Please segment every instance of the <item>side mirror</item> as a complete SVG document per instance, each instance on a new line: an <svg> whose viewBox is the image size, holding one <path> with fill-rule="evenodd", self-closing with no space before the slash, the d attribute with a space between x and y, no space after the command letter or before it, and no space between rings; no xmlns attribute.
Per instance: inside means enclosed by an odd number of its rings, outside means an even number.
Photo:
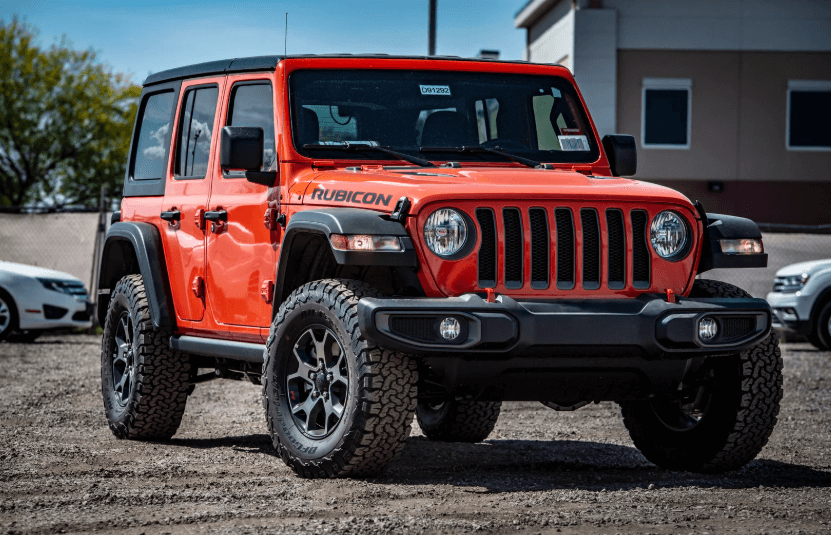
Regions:
<svg viewBox="0 0 831 535"><path fill-rule="evenodd" d="M628 135L605 135L602 140L603 146L610 164L611 171L613 176L635 176L637 167L637 159L635 137Z"/></svg>
<svg viewBox="0 0 831 535"><path fill-rule="evenodd" d="M246 179L250 182L270 187L274 186L278 174L274 171L260 171L263 164L264 133L261 127L243 127L227 126L222 129L221 138L221 144L220 165L223 170L245 170Z"/></svg>

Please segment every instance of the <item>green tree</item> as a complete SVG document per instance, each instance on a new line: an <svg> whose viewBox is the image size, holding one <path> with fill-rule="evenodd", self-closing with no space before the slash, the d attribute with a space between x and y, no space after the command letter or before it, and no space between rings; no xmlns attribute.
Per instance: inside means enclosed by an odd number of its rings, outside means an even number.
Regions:
<svg viewBox="0 0 831 535"><path fill-rule="evenodd" d="M120 191L140 87L131 84L129 78L96 61L94 51L73 51L66 40L47 49L36 46L37 29L14 18L9 24L0 20L0 205L21 205L39 203L58 207L66 205L96 206L102 184L111 192Z"/></svg>

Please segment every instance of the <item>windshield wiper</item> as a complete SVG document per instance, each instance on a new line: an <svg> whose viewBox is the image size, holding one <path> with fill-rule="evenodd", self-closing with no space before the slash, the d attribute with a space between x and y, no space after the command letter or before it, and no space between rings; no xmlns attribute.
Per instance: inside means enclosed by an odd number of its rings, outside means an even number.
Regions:
<svg viewBox="0 0 831 535"><path fill-rule="evenodd" d="M540 167L541 163L533 160L512 154L506 152L498 149L479 146L464 146L460 147L421 147L418 152L440 152L463 153L489 153L496 154L521 164L534 168Z"/></svg>
<svg viewBox="0 0 831 535"><path fill-rule="evenodd" d="M424 167L437 167L433 163L427 160L396 151L389 148L378 145L377 142L356 142L343 141L339 142L327 142L308 144L302 145L305 150L334 150L359 152L366 151L373 151L385 153L398 159Z"/></svg>

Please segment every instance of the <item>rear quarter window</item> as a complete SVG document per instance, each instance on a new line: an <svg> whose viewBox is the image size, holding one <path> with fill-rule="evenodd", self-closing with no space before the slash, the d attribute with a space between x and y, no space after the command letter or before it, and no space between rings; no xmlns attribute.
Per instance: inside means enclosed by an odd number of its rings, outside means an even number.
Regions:
<svg viewBox="0 0 831 535"><path fill-rule="evenodd" d="M163 178L166 173L171 135L171 125L176 96L174 90L148 95L144 100L139 111L138 122L138 137L134 153L132 169L132 180L147 180Z"/></svg>

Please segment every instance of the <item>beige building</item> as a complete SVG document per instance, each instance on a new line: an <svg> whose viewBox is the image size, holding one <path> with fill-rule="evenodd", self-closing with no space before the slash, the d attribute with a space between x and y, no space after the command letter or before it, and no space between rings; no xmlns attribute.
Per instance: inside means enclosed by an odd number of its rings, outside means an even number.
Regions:
<svg viewBox="0 0 831 535"><path fill-rule="evenodd" d="M529 0L515 16L515 26L527 29L526 59L533 62L562 64L573 71L601 135L616 133L635 135L638 145L638 179L664 184L685 193L691 200L700 200L708 211L742 215L760 222L787 224L831 224L831 0Z"/></svg>

